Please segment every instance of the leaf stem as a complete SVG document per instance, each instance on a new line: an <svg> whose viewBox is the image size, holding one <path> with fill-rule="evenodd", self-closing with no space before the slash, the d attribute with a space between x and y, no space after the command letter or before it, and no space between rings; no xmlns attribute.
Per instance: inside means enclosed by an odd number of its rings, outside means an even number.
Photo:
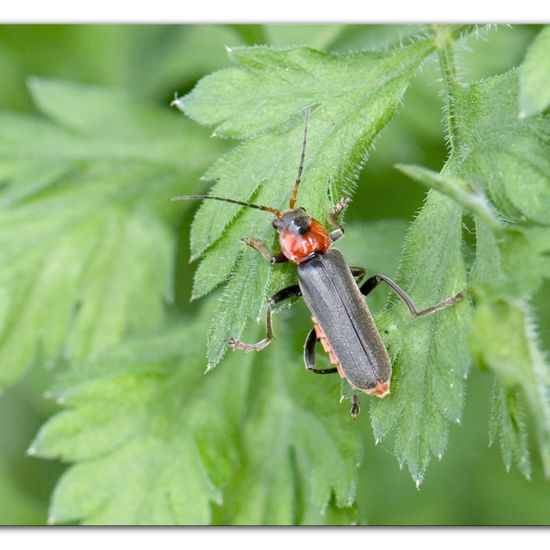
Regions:
<svg viewBox="0 0 550 550"><path fill-rule="evenodd" d="M456 67L454 53L454 44L459 35L459 29L449 25L434 25L433 28L435 35L435 43L439 58L439 62L442 74L445 98L445 109L447 120L447 137L451 153L456 150L460 141L459 129L460 115L456 107L456 99L460 92L461 85L457 77Z"/></svg>

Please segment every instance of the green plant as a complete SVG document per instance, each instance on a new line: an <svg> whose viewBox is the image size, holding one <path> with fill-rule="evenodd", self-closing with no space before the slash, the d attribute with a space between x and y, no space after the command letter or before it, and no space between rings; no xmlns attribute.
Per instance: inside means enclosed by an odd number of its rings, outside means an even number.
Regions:
<svg viewBox="0 0 550 550"><path fill-rule="evenodd" d="M419 165L400 163L400 172L430 189L423 206L408 229L400 219L350 224L342 246L353 263L368 262L369 272L394 273L421 308L467 288L467 301L427 319L412 320L401 303L376 296L373 309L394 363L392 395L369 405L375 440L385 441L419 487L432 456L441 459L447 449L450 424L460 422L471 359L494 375L490 438L499 441L506 467L515 464L527 478L532 474L524 411L529 410L545 475L550 477L550 371L538 338L531 301L550 271L550 165L550 120L547 114L550 71L543 71L548 29L540 32L521 68L469 84L456 74L455 46L476 28L443 25L417 29L404 44L385 50L335 54L307 48L242 47L229 50L234 66L204 77L191 93L175 100L176 106L198 123L213 127L215 137L238 141L230 151L182 116L157 109L125 93L44 80L33 81L30 92L43 116L3 115L0 124L0 174L4 183L0 216L0 380L4 387L17 381L31 362L65 364L48 393L64 407L47 421L30 447L31 454L72 463L55 488L50 511L51 522L233 524L347 523L366 520L355 502L365 442L370 435L365 405L361 420L353 424L337 397L348 392L335 377L311 377L299 365L299 346L283 321L277 324L278 341L260 354L225 354L228 336L254 338L258 332L249 321L263 317L267 296L296 280L291 267L271 267L239 240L248 235L276 242L266 213L206 202L200 206L191 228L191 255L200 261L194 275L193 298L203 298L193 313L172 306L175 240L178 212L193 205L169 203L170 196L196 190L200 172L224 152L204 174L215 194L285 208L299 159L304 108L312 108L307 157L299 201L318 220L342 196L351 195L376 137L396 113L413 78L428 57L437 57L443 84L448 157L440 173ZM204 297L223 284L218 301ZM476 237L464 239L464 223Z"/></svg>

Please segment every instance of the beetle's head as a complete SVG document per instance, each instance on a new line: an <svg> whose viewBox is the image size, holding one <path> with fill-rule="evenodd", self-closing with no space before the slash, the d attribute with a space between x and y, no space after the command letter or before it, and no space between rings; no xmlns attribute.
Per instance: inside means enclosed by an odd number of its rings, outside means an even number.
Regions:
<svg viewBox="0 0 550 550"><path fill-rule="evenodd" d="M273 220L272 225L279 233L287 232L298 236L306 234L309 230L312 222L312 217L308 216L304 208L296 208L298 209L289 210L282 212Z"/></svg>
<svg viewBox="0 0 550 550"><path fill-rule="evenodd" d="M302 263L318 253L325 253L330 247L332 243L329 233L320 222L310 217L303 208L297 208L280 213L273 222L273 226L279 232L279 240L283 254L289 260L297 264Z"/></svg>

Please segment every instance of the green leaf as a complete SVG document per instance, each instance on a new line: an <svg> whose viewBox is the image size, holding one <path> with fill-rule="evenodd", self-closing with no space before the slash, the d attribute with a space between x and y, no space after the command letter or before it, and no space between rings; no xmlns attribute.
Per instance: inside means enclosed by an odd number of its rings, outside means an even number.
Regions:
<svg viewBox="0 0 550 550"><path fill-rule="evenodd" d="M522 400L522 396L517 388L506 388L496 380L494 387L491 405L491 415L489 429L489 445L493 444L495 440L499 440L502 454L507 471L515 463L525 477L529 479L531 475L531 466L527 430L523 417L524 413Z"/></svg>
<svg viewBox="0 0 550 550"><path fill-rule="evenodd" d="M205 77L189 95L174 102L186 114L203 124L214 126L216 135L245 141L217 162L205 175L205 179L216 182L211 191L215 194L285 209L288 202L299 163L305 110L311 108L307 150L299 201L315 217L323 219L331 203L343 195L352 193L357 170L366 159L366 152L376 136L396 110L415 70L432 49L431 39L421 39L407 46L386 52L361 52L345 55L328 54L306 48L276 49L262 47L233 49L230 56L239 66ZM207 201L200 208L192 227L191 244L193 257L206 254L205 264L198 269L193 293L195 297L204 295L223 282L227 282L209 341L208 361L214 367L226 352L226 341L229 336L240 337L249 319L260 316L268 293L289 284L292 278L287 268L269 269L253 250L245 250L240 238L252 236L274 243L274 233L266 213L250 210L242 210L232 205Z"/></svg>
<svg viewBox="0 0 550 550"><path fill-rule="evenodd" d="M446 449L449 422L460 422L464 398L464 380L467 375L470 363L466 339L471 313L466 299L452 307L424 318L412 319L404 303L395 300L390 309L381 316L379 324L393 362L392 394L383 400L373 402L371 409L373 429L377 440L387 437L391 431L395 437L395 454L401 466L407 466L418 487L422 481L431 456L441 457ZM397 282L408 292L418 309L423 309L450 297L466 288L466 276L461 247L462 209L449 198L431 191L422 209L407 235Z"/></svg>
<svg viewBox="0 0 550 550"><path fill-rule="evenodd" d="M550 123L550 116L540 116L520 120L517 116L518 88L518 74L515 70L503 75L462 87L454 99L455 110L461 115L457 119L456 128L460 138L460 147L456 149L450 161L449 174L472 182L484 191L504 217L509 221L524 222L530 220L540 224L550 223Z"/></svg>
<svg viewBox="0 0 550 550"><path fill-rule="evenodd" d="M31 79L30 88L37 107L57 126L43 124L44 130L55 131L61 144L49 141L46 136L40 135L40 141L33 153L41 158L54 156L76 158L84 160L115 160L151 163L160 167L187 170L192 174L203 167L205 158L203 132L189 129L193 126L184 123L167 110L143 101L123 90L101 88L41 79ZM12 154L21 154L26 142L9 141L14 147ZM28 139L26 134L20 137Z"/></svg>
<svg viewBox="0 0 550 550"><path fill-rule="evenodd" d="M251 355L234 359L221 371L204 376L203 357L205 318L156 334L127 341L103 355L96 361L68 371L50 392L65 408L45 424L33 443L30 453L77 463L66 471L56 488L50 510L50 522L82 521L89 524L208 524L211 520L211 503L222 503L222 486L231 476L238 459L238 419L242 411Z"/></svg>
<svg viewBox="0 0 550 550"><path fill-rule="evenodd" d="M492 423L492 432L499 432L504 461L508 468L514 461L525 475L530 475L525 430L519 423L515 395L519 388L534 419L539 447L546 476L550 476L550 403L547 397L550 368L540 350L534 322L527 302L537 290L549 272L550 231L548 227L533 226L530 221L542 224L549 223L550 185L549 173L550 165L550 117L540 116L519 120L517 116L518 84L517 70L506 74L461 88L455 102L457 124L456 129L461 145L455 150L448 164L449 171L454 175L474 180L485 189L498 209L511 221L523 223L510 225L506 232L496 235L479 219L476 224L477 249L471 277L478 300L470 342L478 363L486 366L494 372L501 387Z"/></svg>
<svg viewBox="0 0 550 550"><path fill-rule="evenodd" d="M495 236L486 225L478 221L476 225L476 256L470 276L471 284L475 286L478 294L486 296L526 299L535 294L540 287L544 279L549 277L550 271L550 228L532 227L516 227L510 228L504 233Z"/></svg>
<svg viewBox="0 0 550 550"><path fill-rule="evenodd" d="M550 229L536 227L510 230L496 238L485 224L478 222L476 228L477 243L475 261L472 268L471 279L478 300L470 342L478 363L492 370L496 376L495 392L490 433L492 439L500 438L504 462L508 470L514 462L525 476L530 477L530 466L526 430L521 417L521 404L525 401L533 416L546 475L550 473L549 465L550 403L546 396L550 383L550 367L540 351L533 318L526 301L539 289L544 278L550 275L548 252L550 248Z"/></svg>
<svg viewBox="0 0 550 550"><path fill-rule="evenodd" d="M471 345L479 363L491 369L508 392L520 389L525 397L535 423L538 443L545 475L550 477L550 401L548 397L550 389L550 368L540 348L529 307L524 303L510 303L503 301L485 300L477 305L471 339ZM522 461L526 455L524 435L517 435L518 428L513 424L503 427L505 436L510 440L504 448L504 460L508 468L511 460L508 448L513 445L512 457L519 457L519 467L526 476L530 472ZM517 418L513 401L506 403L506 414L513 418Z"/></svg>
<svg viewBox="0 0 550 550"><path fill-rule="evenodd" d="M550 477L550 402L547 398L550 368L541 351L528 302L549 272L550 231L548 227L538 227L532 223L547 225L550 221L550 117L541 115L518 120L517 111L519 91L518 70L460 88L455 99L456 127L459 143L448 164L449 173L475 182L484 189L498 209L512 223L506 232L497 236L481 221L476 222L477 251L471 278L478 299L470 343L479 364L487 366L494 372L506 397L499 397L498 421L493 421L499 429L504 462L508 468L514 461L525 475L530 475L524 430L518 423L514 400L510 399L519 389L534 419L539 449L545 474Z"/></svg>
<svg viewBox="0 0 550 550"><path fill-rule="evenodd" d="M539 348L533 323L526 300L538 289L550 266L547 255L550 245L548 227L538 227L531 222L547 225L549 221L550 118L541 116L521 120L517 118L518 90L518 70L465 86L456 79L451 46L442 47L440 58L446 89L450 135L451 155L445 167L444 175L463 179L484 190L504 219L510 222L505 231L498 229L489 217L480 214L476 220L476 257L469 277L477 302L470 338L470 345L479 364L487 366L496 374L498 381L490 429L493 439L499 435L506 467L515 462L526 476L530 470L525 431L518 415L516 393L520 387L536 423L540 450L546 475L550 474L549 463L550 403L547 398L549 369ZM461 196L455 197L462 204Z"/></svg>
<svg viewBox="0 0 550 550"><path fill-rule="evenodd" d="M259 525L325 524L332 499L337 508L351 511L355 498L358 468L362 460L361 423L352 421L349 415L349 406L339 405L339 377L313 376L298 364L302 359L296 354L286 353L283 343L289 336L289 332L280 328L278 342L265 351L261 366L253 371L254 403L243 424L242 437L245 458L228 491L230 499L225 510L224 521L234 524ZM349 521L347 513L343 519Z"/></svg>
<svg viewBox="0 0 550 550"><path fill-rule="evenodd" d="M550 104L550 26L545 26L536 37L528 51L520 71L520 92L519 99L520 117L532 116L543 112Z"/></svg>
<svg viewBox="0 0 550 550"><path fill-rule="evenodd" d="M163 322L165 302L171 300L174 238L171 228L179 211L168 200L194 181L200 171L216 152L206 149L204 136L173 115L138 101L124 93L55 82L33 81L32 88L38 105L49 119L5 114L0 115L0 176L3 184L0 207L0 387L13 383L38 354L50 366L62 356L78 361L90 357L121 339L129 331L149 329ZM183 161L182 150L191 155L193 160Z"/></svg>
<svg viewBox="0 0 550 550"><path fill-rule="evenodd" d="M204 338L213 310L208 301L203 311L187 324L144 337L127 339L94 360L63 373L49 392L64 408L42 428L30 452L74 463L58 484L51 507L51 519L59 522L82 521L89 523L242 523L315 524L355 522L358 511L354 503L358 466L362 459L362 436L368 416L364 414L354 423L349 416L349 403L339 404L339 378L334 376L313 376L304 369L301 353L293 351L291 326L285 313L275 314L276 342L261 354L231 353L223 368L204 376ZM394 270L406 224L399 220L385 220L351 226L349 250L355 249L353 240L365 242L373 271ZM186 503L168 510L167 502ZM213 502L218 504L214 516L208 509ZM351 255L359 263L362 258Z"/></svg>

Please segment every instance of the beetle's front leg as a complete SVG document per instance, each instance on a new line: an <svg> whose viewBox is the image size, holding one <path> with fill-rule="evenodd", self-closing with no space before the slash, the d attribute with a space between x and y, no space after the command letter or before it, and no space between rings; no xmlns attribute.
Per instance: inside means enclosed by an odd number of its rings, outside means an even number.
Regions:
<svg viewBox="0 0 550 550"><path fill-rule="evenodd" d="M333 242L344 236L344 231L338 220L338 218L340 215L351 202L351 198L347 197L344 197L330 210L327 216L327 221L331 226L337 228L330 233L330 237Z"/></svg>
<svg viewBox="0 0 550 550"><path fill-rule="evenodd" d="M301 291L299 285L293 285L278 292L268 301L266 317L266 337L255 344L246 344L235 338L231 337L228 341L228 346L234 350L239 349L248 352L262 350L270 344L274 338L272 323L272 307L276 304L288 298L301 295Z"/></svg>
<svg viewBox="0 0 550 550"><path fill-rule="evenodd" d="M281 253L275 255L270 251L265 242L260 239L248 237L248 238L241 239L244 243L251 247L261 254L262 256L272 264L277 263L283 263L289 260Z"/></svg>

